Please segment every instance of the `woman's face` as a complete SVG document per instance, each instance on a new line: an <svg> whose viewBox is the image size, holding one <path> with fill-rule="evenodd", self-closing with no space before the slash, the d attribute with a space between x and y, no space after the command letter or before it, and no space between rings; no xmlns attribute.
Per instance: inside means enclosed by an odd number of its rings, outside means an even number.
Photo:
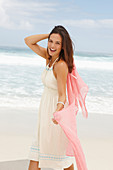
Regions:
<svg viewBox="0 0 113 170"><path fill-rule="evenodd" d="M52 33L54 34L51 34L49 39L48 42L48 49L49 55L53 56L54 57L59 57L60 52L62 48L62 39L60 35L56 33Z"/></svg>

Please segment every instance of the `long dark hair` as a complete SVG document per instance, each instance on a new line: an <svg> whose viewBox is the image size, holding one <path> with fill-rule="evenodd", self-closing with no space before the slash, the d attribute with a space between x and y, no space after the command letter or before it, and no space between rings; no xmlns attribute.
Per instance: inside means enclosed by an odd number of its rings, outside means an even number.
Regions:
<svg viewBox="0 0 113 170"><path fill-rule="evenodd" d="M67 64L69 72L70 73L72 72L73 66L73 52L74 54L73 49L73 45L74 45L71 39L69 34L65 28L63 26L59 25L57 27L56 25L50 33L48 39L49 40L51 34L55 33L60 35L62 38L62 48L60 53L59 58L57 61L61 60L60 59L64 60ZM49 52L48 54L49 56L48 60L49 58L49 60L53 57L49 55ZM48 48L47 47L47 52L48 52Z"/></svg>

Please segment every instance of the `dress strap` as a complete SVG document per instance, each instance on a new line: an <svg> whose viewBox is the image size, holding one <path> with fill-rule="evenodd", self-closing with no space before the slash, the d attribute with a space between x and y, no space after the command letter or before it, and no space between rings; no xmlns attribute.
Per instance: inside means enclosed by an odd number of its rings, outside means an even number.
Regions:
<svg viewBox="0 0 113 170"><path fill-rule="evenodd" d="M56 58L54 62L52 64L50 68L49 65L49 64L51 60L49 62L46 67L48 71L49 70L52 69L54 64L55 64L56 60L60 57Z"/></svg>
<svg viewBox="0 0 113 170"><path fill-rule="evenodd" d="M53 66L59 57L57 58L56 58L51 67L53 67Z"/></svg>
<svg viewBox="0 0 113 170"><path fill-rule="evenodd" d="M48 64L46 65L49 65L51 60L50 60Z"/></svg>

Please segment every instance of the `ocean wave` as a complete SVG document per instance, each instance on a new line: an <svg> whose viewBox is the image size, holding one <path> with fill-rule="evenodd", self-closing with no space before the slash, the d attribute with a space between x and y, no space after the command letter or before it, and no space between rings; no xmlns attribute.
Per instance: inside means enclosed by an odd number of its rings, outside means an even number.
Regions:
<svg viewBox="0 0 113 170"><path fill-rule="evenodd" d="M6 56L7 55L2 55L0 58L0 65L12 65L17 66L15 65L24 66L40 66L44 67L46 64L46 60L43 58L37 55L37 57L31 56L32 57L19 56L15 55L11 56L10 55ZM113 62L111 61L107 61L101 60L102 61L95 60L95 61L88 59L90 60L84 60L84 59L82 60L78 58L75 56L74 55L75 63L75 64L77 68L86 69L92 69L107 70L113 70Z"/></svg>
<svg viewBox="0 0 113 170"><path fill-rule="evenodd" d="M95 96L88 95L86 98L86 107L88 111L88 115L92 114L90 113L96 114L94 113L99 114L112 114L113 116L113 106L112 104L113 98L109 97ZM20 97L16 96L8 97L8 96L6 97L0 96L0 107L8 107L13 108L17 107L22 108L35 108L39 107L41 97L36 97L38 98L32 97ZM79 110L81 113L81 109L79 106Z"/></svg>

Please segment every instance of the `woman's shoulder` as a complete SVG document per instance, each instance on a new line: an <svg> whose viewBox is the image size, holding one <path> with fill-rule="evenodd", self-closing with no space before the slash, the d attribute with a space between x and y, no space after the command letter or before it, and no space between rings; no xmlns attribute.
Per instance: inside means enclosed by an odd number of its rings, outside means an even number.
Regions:
<svg viewBox="0 0 113 170"><path fill-rule="evenodd" d="M59 70L63 71L63 70L68 72L68 68L67 64L64 60L60 59L57 63L56 61L55 68L55 70Z"/></svg>
<svg viewBox="0 0 113 170"><path fill-rule="evenodd" d="M55 63L57 64L55 65L62 65L67 63L62 59L61 59Z"/></svg>
<svg viewBox="0 0 113 170"><path fill-rule="evenodd" d="M66 61L65 61L61 59L58 61L59 68L60 67L68 67Z"/></svg>

